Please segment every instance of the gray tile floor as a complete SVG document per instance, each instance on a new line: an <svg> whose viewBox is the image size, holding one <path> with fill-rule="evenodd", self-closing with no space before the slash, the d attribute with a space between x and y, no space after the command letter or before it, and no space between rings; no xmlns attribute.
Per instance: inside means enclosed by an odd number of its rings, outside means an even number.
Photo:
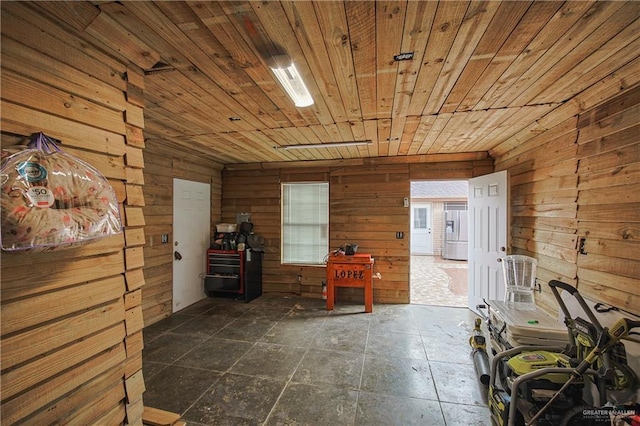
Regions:
<svg viewBox="0 0 640 426"><path fill-rule="evenodd" d="M366 314L363 306L338 302L334 311L328 312L322 300L267 294L247 304L232 299L209 298L146 328L144 332L143 370L146 387L144 405L178 413L191 425L413 425L491 425L485 391L476 377L468 342L473 326L474 314L464 308L412 305L374 305L374 313Z"/></svg>

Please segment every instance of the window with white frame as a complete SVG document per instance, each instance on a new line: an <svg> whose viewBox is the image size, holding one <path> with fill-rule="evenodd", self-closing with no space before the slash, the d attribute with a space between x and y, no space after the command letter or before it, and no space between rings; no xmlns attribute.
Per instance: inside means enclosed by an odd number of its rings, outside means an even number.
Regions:
<svg viewBox="0 0 640 426"><path fill-rule="evenodd" d="M419 207L421 208L414 208L414 229L427 229L427 208Z"/></svg>
<svg viewBox="0 0 640 426"><path fill-rule="evenodd" d="M289 264L322 265L325 257L329 250L329 184L325 182L314 182L312 183L283 183L281 187L282 217L281 235L282 245L282 263Z"/></svg>

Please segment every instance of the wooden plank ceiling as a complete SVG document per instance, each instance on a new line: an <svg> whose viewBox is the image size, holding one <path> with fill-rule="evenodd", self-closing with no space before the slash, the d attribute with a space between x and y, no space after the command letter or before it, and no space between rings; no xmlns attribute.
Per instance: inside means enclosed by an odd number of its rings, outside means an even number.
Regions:
<svg viewBox="0 0 640 426"><path fill-rule="evenodd" d="M495 153L519 143L579 112L579 106L566 108L573 98L623 69L639 69L640 35L640 2L564 1L229 1L136 1L106 2L37 2L31 7L58 20L95 46L109 46L108 54L137 63L145 72L145 138L173 142L186 150L213 154L224 164L432 154ZM271 54L288 53L302 74L316 103L309 107L295 108L266 64ZM373 140L369 146L292 150L273 149L286 145L354 141ZM413 60L394 61L394 54L413 52Z"/></svg>

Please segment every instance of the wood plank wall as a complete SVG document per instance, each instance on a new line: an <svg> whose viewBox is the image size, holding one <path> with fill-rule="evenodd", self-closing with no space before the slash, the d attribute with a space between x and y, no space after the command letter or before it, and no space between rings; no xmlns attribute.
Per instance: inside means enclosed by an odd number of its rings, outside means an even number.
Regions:
<svg viewBox="0 0 640 426"><path fill-rule="evenodd" d="M142 301L145 327L169 316L172 312L173 261L173 179L177 178L211 184L211 210L212 236L215 224L220 222L221 214L221 174L222 166L213 159L202 155L189 153L181 149L177 149L160 140L148 140L145 148L144 191L145 206L144 208L146 244L144 250L144 266L145 285L142 295ZM161 240L163 233L169 236L169 243L163 245Z"/></svg>
<svg viewBox="0 0 640 426"><path fill-rule="evenodd" d="M483 154L445 156L416 156L399 159L384 158L268 165L252 164L226 166L222 174L222 222L235 221L236 212L251 212L255 233L265 237L265 255L263 263L263 291L268 292L288 292L313 297L321 297L321 285L325 277L325 268L280 265L280 182L330 181L330 250L350 242L358 243L360 253L371 253L375 260L375 272L380 272L382 279L374 281L374 302L409 303L409 209L403 206L404 197L410 197L410 180L466 179L493 171L493 161ZM339 288L338 298L363 301L362 289ZM395 239L396 231L404 232L404 239Z"/></svg>
<svg viewBox="0 0 640 426"><path fill-rule="evenodd" d="M410 197L410 187L409 168L406 164L374 166L348 167L332 170L330 181L330 247L335 248L350 242L358 244L358 252L371 253L375 260L374 273L380 273L383 278L374 280L374 297L376 302L409 303L409 282L410 270L409 241L410 209L404 206L404 198ZM363 300L363 289L338 288L338 298L345 297L353 301L355 295L359 296L358 300ZM404 239L396 239L396 232L403 232Z"/></svg>
<svg viewBox="0 0 640 426"><path fill-rule="evenodd" d="M640 217L640 86L581 115L578 120L578 209L577 214L579 247L584 246L577 256L577 273L580 291L589 297L604 301L633 313L640 314Z"/></svg>
<svg viewBox="0 0 640 426"><path fill-rule="evenodd" d="M577 137L576 118L571 118L537 137L527 143L514 148L496 163L496 170L509 169L510 191L511 238L509 254L520 254L538 259L537 279L543 291L536 300L545 310L554 311L556 303L546 284L550 280L557 279L576 286L576 220L577 178L576 141Z"/></svg>
<svg viewBox="0 0 640 426"><path fill-rule="evenodd" d="M640 249L638 238L640 231L640 205L639 201L640 145L638 111L640 89L636 87L625 92L607 102L564 121L520 146L513 147L496 159L496 170L509 170L511 190L511 253L532 256L538 260L537 278L543 292L537 296L537 304L546 311L557 312L557 304L547 286L548 280L557 279L575 286L586 296L638 314L640 310L637 288L640 283ZM585 254L578 253L583 237Z"/></svg>
<svg viewBox="0 0 640 426"><path fill-rule="evenodd" d="M142 71L136 65L110 57L95 48L79 42L71 28L63 30L21 2L12 2L2 8L2 119L2 148L6 149L26 142L31 134L41 131L62 141L61 148L93 165L106 176L116 191L125 228L124 233L97 241L78 248L42 253L1 253L1 349L2 424L142 424L144 381L142 375L142 322L141 288L144 283L142 247L145 240L142 190L143 146L142 92L144 88Z"/></svg>

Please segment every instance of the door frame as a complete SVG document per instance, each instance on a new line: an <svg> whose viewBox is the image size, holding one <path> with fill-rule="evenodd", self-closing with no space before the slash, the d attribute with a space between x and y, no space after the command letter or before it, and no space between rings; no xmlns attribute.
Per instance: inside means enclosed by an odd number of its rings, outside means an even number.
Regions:
<svg viewBox="0 0 640 426"><path fill-rule="evenodd" d="M445 195L441 196L430 196L425 194L420 191L414 191L413 183L435 184L450 183L464 183L468 185L468 178L462 177L458 178L436 179L418 179L409 181L411 185L409 210L407 215L408 225L410 232L410 240L413 240L413 206L425 203L431 204L431 254L413 254L411 242L408 247L409 253L409 303L418 303L429 302L429 298L421 296L420 289L426 288L433 289L437 284L418 278L418 271L416 266L416 262L422 262L421 257L436 259L435 258L442 255L441 247L444 242L444 205L448 202L468 202L468 192L464 196L456 190ZM461 307L466 306L466 294L462 293L459 301L456 295L451 295L456 299L455 306Z"/></svg>

